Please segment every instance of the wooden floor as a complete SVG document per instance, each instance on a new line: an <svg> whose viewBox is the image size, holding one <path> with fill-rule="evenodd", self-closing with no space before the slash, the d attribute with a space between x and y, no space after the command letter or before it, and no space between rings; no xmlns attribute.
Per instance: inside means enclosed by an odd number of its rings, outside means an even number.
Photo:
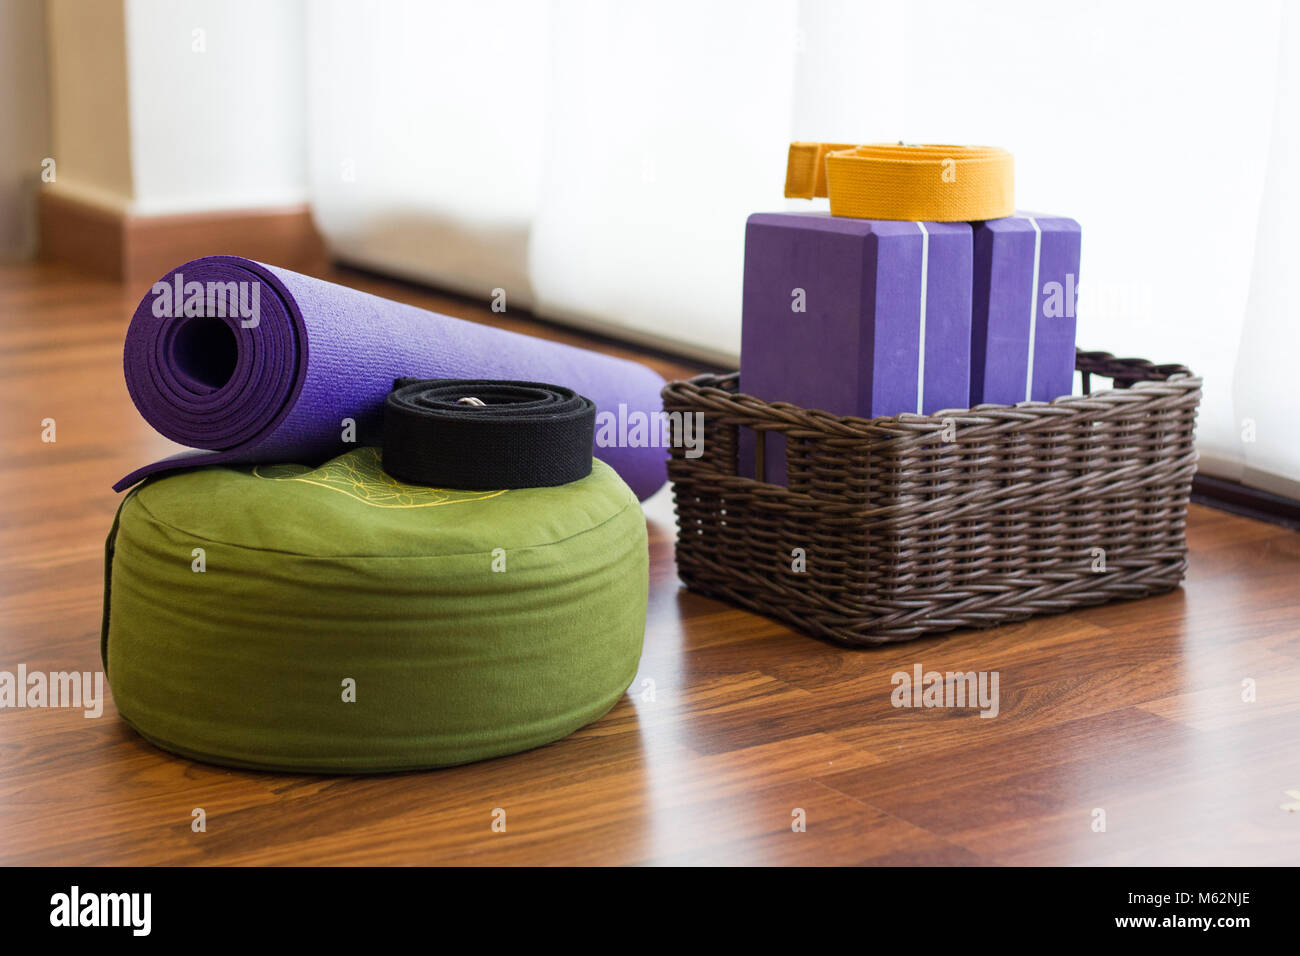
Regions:
<svg viewBox="0 0 1300 956"><path fill-rule="evenodd" d="M652 550L650 606L643 663L632 689L605 719L562 742L532 752L449 770L362 778L236 772L169 756L140 740L107 705L100 720L57 709L0 711L0 862L11 864L613 864L617 863L1288 864L1300 863L1300 791L1300 743L1300 534L1195 506L1191 518L1191 570L1184 588L1168 595L978 632L961 632L880 650L841 650L680 588L674 573L672 502L665 491L647 504ZM104 538L119 497L108 486L131 468L173 449L142 422L127 397L120 368L123 331L138 294L49 265L0 268L0 389L5 454L0 463L0 670L97 670ZM975 711L894 709L890 675L919 663L926 669L999 671L1000 715L981 720ZM501 318L411 287L349 274L343 280L444 312ZM206 810L207 833L191 832L192 809ZM57 442L40 441L44 418L57 421ZM494 808L507 810L507 832L491 831ZM806 833L791 828L798 808L806 815ZM1105 811L1105 832L1092 829L1097 809ZM1241 699L1253 680L1256 700Z"/></svg>

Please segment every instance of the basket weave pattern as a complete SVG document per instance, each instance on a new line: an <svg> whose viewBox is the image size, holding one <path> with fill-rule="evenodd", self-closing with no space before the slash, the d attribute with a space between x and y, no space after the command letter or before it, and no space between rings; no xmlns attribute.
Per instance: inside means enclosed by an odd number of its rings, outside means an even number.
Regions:
<svg viewBox="0 0 1300 956"><path fill-rule="evenodd" d="M846 418L738 394L738 375L706 375L666 385L663 394L666 412L704 412L703 455L693 459L674 446L669 467L678 517L677 566L688 588L727 600L815 635L850 645L881 644L961 627L980 627L1117 599L1142 597L1175 588L1186 570L1186 511L1195 466L1194 429L1202 382L1185 368L1091 352L1076 353L1086 393L1094 374L1115 380L1112 389L1053 401L874 419ZM738 476L738 427L755 430L761 464L764 442L779 433L786 442L787 487Z"/></svg>

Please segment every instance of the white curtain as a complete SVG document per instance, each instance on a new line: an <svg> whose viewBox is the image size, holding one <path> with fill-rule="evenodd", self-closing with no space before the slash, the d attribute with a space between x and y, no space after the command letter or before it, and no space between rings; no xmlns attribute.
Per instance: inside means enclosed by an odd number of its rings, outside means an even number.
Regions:
<svg viewBox="0 0 1300 956"><path fill-rule="evenodd" d="M507 305L530 306L534 298L527 266L529 238L538 209L539 186L549 129L547 111L552 64L550 37L551 11L547 5L509 0L433 3L416 0L330 0L308 4L309 122L309 178L315 215L334 252L347 261L412 278L426 280L483 299L505 288Z"/></svg>
<svg viewBox="0 0 1300 956"><path fill-rule="evenodd" d="M430 3L329 1L309 5L312 198L332 246L343 258L486 297L495 289L546 316L729 363L738 357L744 219L751 211L811 207L782 199L786 145L791 139L988 143L1015 153L1019 208L1074 216L1083 226L1079 345L1190 366L1207 380L1199 427L1205 469L1300 498L1300 439L1291 365L1300 354L1299 316L1290 281L1300 257L1300 94L1296 77L1300 35L1294 12L1275 0L1137 3L1131 0L1061 5L1022 0L920 0L678 0Z"/></svg>
<svg viewBox="0 0 1300 956"><path fill-rule="evenodd" d="M1300 291L1295 284L1300 277L1300 185L1295 181L1300 169L1300 15L1289 5L1278 33L1280 71L1263 197L1259 212L1248 299L1238 339L1230 402L1234 421L1240 429L1237 446L1225 441L1227 450L1239 449L1240 456L1224 455L1219 469L1222 474L1288 497L1300 498L1300 400L1295 389L1300 385Z"/></svg>

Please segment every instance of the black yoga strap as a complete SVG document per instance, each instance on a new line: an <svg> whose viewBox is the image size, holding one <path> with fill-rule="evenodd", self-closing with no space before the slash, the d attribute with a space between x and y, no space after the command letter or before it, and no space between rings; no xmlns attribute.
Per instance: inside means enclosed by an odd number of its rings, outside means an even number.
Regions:
<svg viewBox="0 0 1300 956"><path fill-rule="evenodd" d="M583 478L591 472L595 414L594 403L566 387L519 381L397 378L385 405L383 467L392 476L407 483L458 489L483 490L559 485Z"/></svg>

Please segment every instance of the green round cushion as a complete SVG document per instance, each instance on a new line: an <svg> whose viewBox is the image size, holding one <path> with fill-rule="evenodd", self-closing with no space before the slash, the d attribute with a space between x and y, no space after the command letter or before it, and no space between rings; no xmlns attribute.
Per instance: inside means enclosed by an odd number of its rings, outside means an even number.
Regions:
<svg viewBox="0 0 1300 956"><path fill-rule="evenodd" d="M210 467L148 480L124 499L108 541L103 661L120 714L147 739L172 752L225 765L301 771L381 772L451 765L529 749L560 738L604 715L627 689L639 665L649 582L646 526L637 498L612 470L597 459L590 476L563 486L481 492L402 485L382 471L377 448L355 449L315 469L297 465Z"/></svg>

